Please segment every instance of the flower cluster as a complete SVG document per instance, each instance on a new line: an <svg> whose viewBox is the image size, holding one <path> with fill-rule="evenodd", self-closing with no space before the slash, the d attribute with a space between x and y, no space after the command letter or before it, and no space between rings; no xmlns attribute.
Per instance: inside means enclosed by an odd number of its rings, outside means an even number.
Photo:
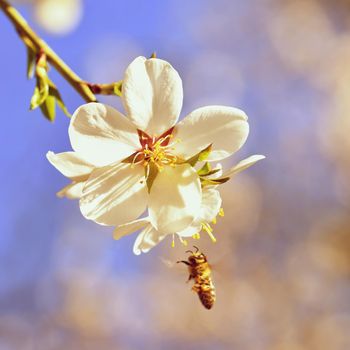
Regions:
<svg viewBox="0 0 350 350"><path fill-rule="evenodd" d="M134 254L146 252L170 234L182 237L199 237L201 231L207 232L211 238L215 241L210 224L219 215L223 215L218 185L225 182L233 175L245 169L264 157L259 155L251 156L223 174L220 163L212 167L211 163L227 158L241 147L247 139L249 129L246 113L236 108L221 106L209 106L196 109L177 124L182 105L183 97L182 82L176 70L167 62L162 59L138 57L127 68L123 81L121 98L126 112L125 116L112 107L98 103L91 103L80 106L72 116L69 128L69 136L73 152L58 153L48 152L47 159L65 176L73 181L57 194L62 197L75 198L80 199L80 208L84 217L102 225L116 226L113 236L117 239L141 229L134 245Z"/></svg>

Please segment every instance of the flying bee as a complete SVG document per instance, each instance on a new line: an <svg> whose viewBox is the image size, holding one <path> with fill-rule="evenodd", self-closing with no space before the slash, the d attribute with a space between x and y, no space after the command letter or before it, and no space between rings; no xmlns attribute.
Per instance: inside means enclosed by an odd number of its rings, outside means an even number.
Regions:
<svg viewBox="0 0 350 350"><path fill-rule="evenodd" d="M183 260L176 262L179 263L183 263L188 266L189 274L187 282L194 278L194 284L192 290L197 293L202 304L206 309L211 309L213 306L216 299L215 287L212 281L211 274L211 267L207 261L207 257L201 252L200 252L198 247L194 246L196 250L195 252L189 250L185 253L191 253L187 261Z"/></svg>

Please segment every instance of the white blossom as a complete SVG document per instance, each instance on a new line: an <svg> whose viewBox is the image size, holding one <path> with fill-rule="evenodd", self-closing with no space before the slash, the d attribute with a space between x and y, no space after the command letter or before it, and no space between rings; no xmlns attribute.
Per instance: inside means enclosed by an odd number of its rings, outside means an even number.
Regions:
<svg viewBox="0 0 350 350"><path fill-rule="evenodd" d="M91 103L80 106L72 116L69 128L69 136L73 152L58 153L48 152L47 158L62 174L71 179L72 183L60 191L57 195L80 199L80 208L84 217L97 223L117 227L115 236L122 236L144 227L135 243L134 252L146 251L163 239L168 233L177 233L182 237L200 218L206 221L211 220L212 213L216 216L221 198L214 186L210 189L203 185L203 179L194 165L193 159L207 149L206 161L210 162L222 160L237 151L246 141L249 130L246 114L237 108L223 106L210 106L196 109L176 125L182 107L183 93L181 80L175 69L166 61L154 58L148 59L139 56L130 64L125 73L122 88L122 99L125 111L125 115L111 107L100 103ZM148 210L147 218L137 219ZM238 171L233 168L229 172L229 176Z"/></svg>

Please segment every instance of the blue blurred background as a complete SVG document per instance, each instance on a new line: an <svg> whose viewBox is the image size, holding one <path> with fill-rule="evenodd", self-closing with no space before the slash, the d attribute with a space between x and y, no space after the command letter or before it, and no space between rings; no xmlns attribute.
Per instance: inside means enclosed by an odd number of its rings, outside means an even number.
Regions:
<svg viewBox="0 0 350 350"><path fill-rule="evenodd" d="M1 193L0 210L0 350L111 349L201 349L343 350L350 348L350 280L350 182L350 128L350 1L294 0L217 0L83 1L36 0L15 2L16 6L34 28L83 79L97 83L107 83L121 79L126 66L138 55L149 56L155 50L158 56L171 62L183 79L185 99L182 117L197 107L213 104L236 106L246 111L250 119L251 133L245 146L227 166L251 154L263 154L268 157L224 186L222 192L226 216L217 223L215 230L218 242L213 245L208 237L203 237L199 245L213 263L218 302L211 311L204 310L186 282L187 272L182 266L169 267L165 262L184 258L184 247L179 244L172 250L170 237L146 255L134 256L132 250L135 234L117 242L112 239L112 230L87 221L81 216L77 202L56 198L55 193L68 182L47 162L45 155L48 150L59 152L71 149L66 131L70 120L59 111L55 122L51 124L36 110L29 113L29 103L35 84L25 78L26 50L5 16L0 12L0 95L2 122L0 130ZM78 94L52 69L50 73L71 112L83 102ZM100 99L121 109L117 96Z"/></svg>

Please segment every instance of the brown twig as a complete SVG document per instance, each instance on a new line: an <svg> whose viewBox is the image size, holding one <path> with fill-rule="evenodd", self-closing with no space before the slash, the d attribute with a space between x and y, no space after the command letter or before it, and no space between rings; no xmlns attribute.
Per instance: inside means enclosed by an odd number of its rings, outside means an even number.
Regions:
<svg viewBox="0 0 350 350"><path fill-rule="evenodd" d="M29 48L37 53L41 51L46 54L47 60L69 83L83 98L87 102L96 102L97 100L95 94L106 94L111 95L116 94L115 85L120 86L122 82L118 82L109 84L94 84L88 83L80 78L50 47L47 43L38 36L28 24L18 11L5 0L0 0L0 8L15 27L21 39L25 44Z"/></svg>

